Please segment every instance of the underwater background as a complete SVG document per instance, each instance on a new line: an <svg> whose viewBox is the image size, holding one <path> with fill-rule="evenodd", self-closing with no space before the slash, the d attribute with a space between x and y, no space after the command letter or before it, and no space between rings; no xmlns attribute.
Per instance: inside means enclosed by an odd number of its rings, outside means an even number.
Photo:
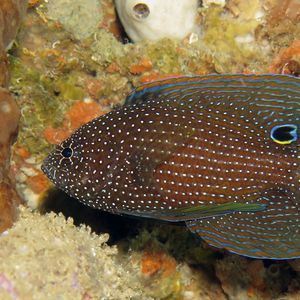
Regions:
<svg viewBox="0 0 300 300"><path fill-rule="evenodd" d="M212 73L285 74L300 77L300 0L268 0L186 1L185 14L175 9L177 2L147 1L77 0L6 0L0 2L0 84L0 120L1 124L0 141L0 262L0 299L239 299L300 299L300 260L264 260L247 258L210 246L182 225L133 217L114 215L87 207L55 188L41 170L41 164L51 150L83 124L122 106L128 94L136 87L155 80L184 75L204 75ZM116 5L125 13L128 5L134 8L135 22L123 15L123 26L116 13ZM189 24L182 23L183 32L167 30L189 17ZM155 26L156 36L148 33L147 26ZM160 5L164 8L161 14L155 11L160 9ZM185 16L189 8L191 15Z"/></svg>

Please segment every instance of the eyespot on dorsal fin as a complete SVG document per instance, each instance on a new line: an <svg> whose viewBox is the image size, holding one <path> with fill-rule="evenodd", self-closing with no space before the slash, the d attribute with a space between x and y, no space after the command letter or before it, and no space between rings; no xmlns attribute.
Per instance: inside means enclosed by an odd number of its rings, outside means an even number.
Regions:
<svg viewBox="0 0 300 300"><path fill-rule="evenodd" d="M294 124L283 124L281 125L277 125L272 128L270 133L271 139L275 142L279 144L283 144L283 145L292 143L298 139L297 126Z"/></svg>

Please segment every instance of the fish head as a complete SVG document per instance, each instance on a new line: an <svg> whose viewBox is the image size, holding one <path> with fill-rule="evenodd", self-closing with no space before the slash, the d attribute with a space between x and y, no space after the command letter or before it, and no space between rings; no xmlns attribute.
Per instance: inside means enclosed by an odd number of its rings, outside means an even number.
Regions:
<svg viewBox="0 0 300 300"><path fill-rule="evenodd" d="M136 90L130 98L130 103L82 126L54 150L43 163L42 169L59 189L89 205L102 209L113 207L129 213L159 210L166 209L176 209L182 206L190 207L197 203L221 204L233 200L239 202L247 201L255 203L260 196L274 189L281 190L283 198L287 195L295 201L299 200L299 134L300 122L298 96L293 94L298 90L299 82L289 77L268 77L230 75L223 77L188 77L165 80L164 84L150 83L145 87Z"/></svg>
<svg viewBox="0 0 300 300"><path fill-rule="evenodd" d="M54 184L58 188L75 198L88 200L93 198L92 194L96 194L100 190L105 189L106 185L109 184L115 165L112 165L114 154L115 149L113 143L105 133L103 128L100 128L94 125L96 120L82 126L53 150L43 162L41 168L46 175ZM103 135L101 133L103 129Z"/></svg>

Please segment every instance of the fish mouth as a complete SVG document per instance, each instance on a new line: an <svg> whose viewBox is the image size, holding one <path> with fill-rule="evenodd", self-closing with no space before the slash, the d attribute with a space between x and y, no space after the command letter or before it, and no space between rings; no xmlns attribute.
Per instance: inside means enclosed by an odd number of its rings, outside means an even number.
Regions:
<svg viewBox="0 0 300 300"><path fill-rule="evenodd" d="M56 168L49 163L49 159L47 157L43 162L41 166L41 169L44 174L55 184L57 184L56 172L57 172Z"/></svg>
<svg viewBox="0 0 300 300"><path fill-rule="evenodd" d="M43 162L41 166L42 171L55 186L58 189L60 189L67 193L69 192L68 185L68 176L65 175L67 174L66 170L61 169L60 167L53 164L53 156L49 155Z"/></svg>

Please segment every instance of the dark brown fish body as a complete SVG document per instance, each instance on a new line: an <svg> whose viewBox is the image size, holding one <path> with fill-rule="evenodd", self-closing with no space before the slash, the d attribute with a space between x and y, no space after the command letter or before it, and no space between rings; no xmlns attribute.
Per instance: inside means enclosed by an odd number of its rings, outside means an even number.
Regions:
<svg viewBox="0 0 300 300"><path fill-rule="evenodd" d="M139 89L127 99L131 103L83 126L59 146L44 162L43 170L58 187L90 206L117 213L124 213L173 221L185 221L190 229L197 233L209 243L218 247L224 247L233 252L253 257L288 258L300 256L299 185L299 142L297 131L300 125L300 80L285 76L256 76L230 75L222 76L213 75L204 77L185 77L148 85Z"/></svg>

